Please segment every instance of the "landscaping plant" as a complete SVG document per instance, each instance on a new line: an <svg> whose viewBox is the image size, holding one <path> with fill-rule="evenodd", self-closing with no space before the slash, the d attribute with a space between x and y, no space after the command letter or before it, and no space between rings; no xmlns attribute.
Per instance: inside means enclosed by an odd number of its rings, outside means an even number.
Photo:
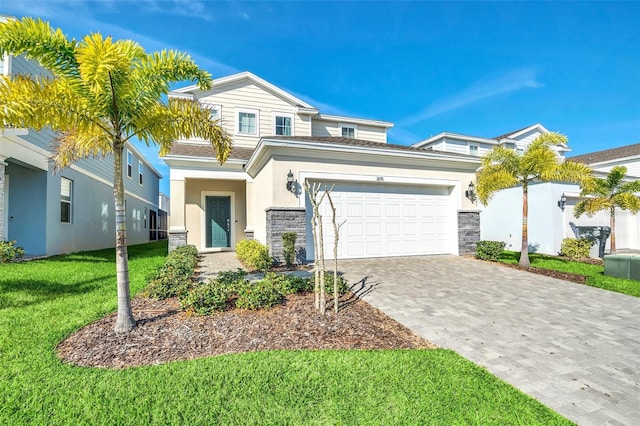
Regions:
<svg viewBox="0 0 640 426"><path fill-rule="evenodd" d="M255 269L261 271L266 271L273 266L273 259L269 254L269 248L256 240L243 240L236 244L236 255L241 262L247 267L251 269Z"/></svg>
<svg viewBox="0 0 640 426"><path fill-rule="evenodd" d="M168 255L165 262L155 273L151 278L149 284L143 292L146 296L160 300L183 295L188 292L192 284L194 275L198 260L198 252L196 247L192 245L184 245L176 248Z"/></svg>
<svg viewBox="0 0 640 426"><path fill-rule="evenodd" d="M61 30L52 28L47 22L26 17L20 20L11 19L0 25L0 54L21 55L36 61L50 72L51 76L22 75L0 77L0 121L5 125L40 130L47 127L59 134L54 146L53 165L58 171L86 157L112 158L115 211L115 230L118 311L115 327L116 332L128 332L135 327L130 300L130 284L126 238L125 194L123 176L123 150L132 139L138 138L148 145L157 144L161 155L168 153L173 142L178 139L202 138L211 144L219 162L224 163L231 149L231 139L211 116L210 109L195 99L166 97L172 84L183 81L193 81L204 91L211 89L212 81L210 74L198 67L188 55L174 50L157 52L149 54L138 44L130 40L118 40L95 33L85 36L79 41L67 38Z"/></svg>
<svg viewBox="0 0 640 426"><path fill-rule="evenodd" d="M516 186L522 186L522 243L519 264L525 267L530 265L529 257L528 228L528 187L530 183L552 181L583 184L588 186L592 176L591 168L581 163L561 160L552 146L557 145L566 146L567 138L559 133L550 132L538 136L530 144L523 153L519 153L515 150L501 145L496 147L483 157L481 166L476 173L478 198L486 206L496 192Z"/></svg>
<svg viewBox="0 0 640 426"><path fill-rule="evenodd" d="M568 257L574 259L582 259L590 257L590 251L591 247L595 244L595 241L584 238L564 238L561 244L561 248L560 255Z"/></svg>
<svg viewBox="0 0 640 426"><path fill-rule="evenodd" d="M298 235L294 232L286 232L282 234L283 246L283 256L285 261L285 265L288 267L292 266L295 262L295 243Z"/></svg>
<svg viewBox="0 0 640 426"><path fill-rule="evenodd" d="M19 260L23 258L25 253L24 249L22 247L16 246L16 240L12 241L0 241L0 263L6 263L13 262Z"/></svg>
<svg viewBox="0 0 640 426"><path fill-rule="evenodd" d="M476 257L483 260L492 261L498 261L505 247L505 243L500 241L495 241L483 240L476 243Z"/></svg>
<svg viewBox="0 0 640 426"><path fill-rule="evenodd" d="M605 179L598 178L593 181L581 186L581 197L585 197L575 206L574 213L575 217L578 218L585 213L590 217L596 213L605 210L609 212L611 233L610 238L610 252L615 254L616 250L615 219L615 209L629 210L635 214L640 211L640 196L636 195L640 192L640 180L628 181L623 181L628 169L624 166L614 166Z"/></svg>

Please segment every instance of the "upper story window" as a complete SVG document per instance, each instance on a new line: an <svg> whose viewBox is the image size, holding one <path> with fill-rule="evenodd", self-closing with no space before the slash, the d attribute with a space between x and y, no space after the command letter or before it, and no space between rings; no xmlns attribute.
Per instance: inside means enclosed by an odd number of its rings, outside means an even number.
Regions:
<svg viewBox="0 0 640 426"><path fill-rule="evenodd" d="M143 173L144 167L141 161L137 164L139 165L138 170L138 180L140 185L143 185Z"/></svg>
<svg viewBox="0 0 640 426"><path fill-rule="evenodd" d="M133 155L131 151L127 150L127 177L131 178L132 177L133 163Z"/></svg>
<svg viewBox="0 0 640 426"><path fill-rule="evenodd" d="M60 203L61 210L60 221L64 223L71 223L72 215L72 209L73 181L69 179L62 177L61 180Z"/></svg>
<svg viewBox="0 0 640 426"><path fill-rule="evenodd" d="M357 129L356 125L354 125L340 124L339 126L341 130L341 136L345 138L350 138L354 139L357 138Z"/></svg>
<svg viewBox="0 0 640 426"><path fill-rule="evenodd" d="M222 115L221 113L221 109L222 109L221 105L205 103L204 106L209 109L210 113L210 118L213 120L220 120Z"/></svg>
<svg viewBox="0 0 640 426"><path fill-rule="evenodd" d="M294 135L293 134L293 115L291 114L276 113L274 116L274 135L290 136Z"/></svg>
<svg viewBox="0 0 640 426"><path fill-rule="evenodd" d="M259 114L258 110L238 109L237 112L237 124L236 129L238 134L245 135L258 136L258 132Z"/></svg>
<svg viewBox="0 0 640 426"><path fill-rule="evenodd" d="M477 145L469 145L469 154L473 156L479 156L479 146Z"/></svg>

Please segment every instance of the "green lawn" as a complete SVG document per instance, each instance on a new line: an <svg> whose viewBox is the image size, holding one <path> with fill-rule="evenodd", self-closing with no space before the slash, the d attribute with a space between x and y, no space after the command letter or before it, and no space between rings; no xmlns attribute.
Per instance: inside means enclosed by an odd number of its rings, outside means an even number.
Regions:
<svg viewBox="0 0 640 426"><path fill-rule="evenodd" d="M107 250L0 266L0 425L36 424L112 424L116 425L159 424L436 424L569 424L565 419L450 350L352 351L278 351L233 355L126 370L105 370L64 365L55 356L54 348L59 341L80 327L114 310L116 306L114 250ZM130 267L133 292L144 287L144 278L163 261L166 243L130 247Z"/></svg>
<svg viewBox="0 0 640 426"><path fill-rule="evenodd" d="M604 266L587 264L574 261L566 258L530 253L529 256L531 266L547 269L583 275L587 277L586 284L591 286L605 289L633 296L640 297L640 281L619 278L604 275ZM517 264L520 256L520 252L504 251L499 260L505 263Z"/></svg>

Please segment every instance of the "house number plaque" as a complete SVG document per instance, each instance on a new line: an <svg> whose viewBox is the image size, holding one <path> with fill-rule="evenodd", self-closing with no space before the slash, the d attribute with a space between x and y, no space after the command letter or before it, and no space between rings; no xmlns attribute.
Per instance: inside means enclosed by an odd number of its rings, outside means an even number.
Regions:
<svg viewBox="0 0 640 426"><path fill-rule="evenodd" d="M377 182L382 182L384 181L384 177L382 176L377 176L376 179Z"/></svg>

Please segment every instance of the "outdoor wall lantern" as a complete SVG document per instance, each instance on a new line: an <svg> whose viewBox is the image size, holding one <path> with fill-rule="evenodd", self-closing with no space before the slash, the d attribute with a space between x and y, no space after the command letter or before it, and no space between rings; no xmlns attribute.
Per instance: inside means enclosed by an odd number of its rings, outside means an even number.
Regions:
<svg viewBox="0 0 640 426"><path fill-rule="evenodd" d="M286 188L288 191L293 193L295 191L294 180L294 176L291 170L290 170L287 175L287 179Z"/></svg>
<svg viewBox="0 0 640 426"><path fill-rule="evenodd" d="M558 207L563 211L565 210L567 199L566 195L563 193L560 199L557 203Z"/></svg>
<svg viewBox="0 0 640 426"><path fill-rule="evenodd" d="M472 181L471 181L468 186L468 188L465 192L465 196L473 203L475 203L477 196L476 197L475 187Z"/></svg>

